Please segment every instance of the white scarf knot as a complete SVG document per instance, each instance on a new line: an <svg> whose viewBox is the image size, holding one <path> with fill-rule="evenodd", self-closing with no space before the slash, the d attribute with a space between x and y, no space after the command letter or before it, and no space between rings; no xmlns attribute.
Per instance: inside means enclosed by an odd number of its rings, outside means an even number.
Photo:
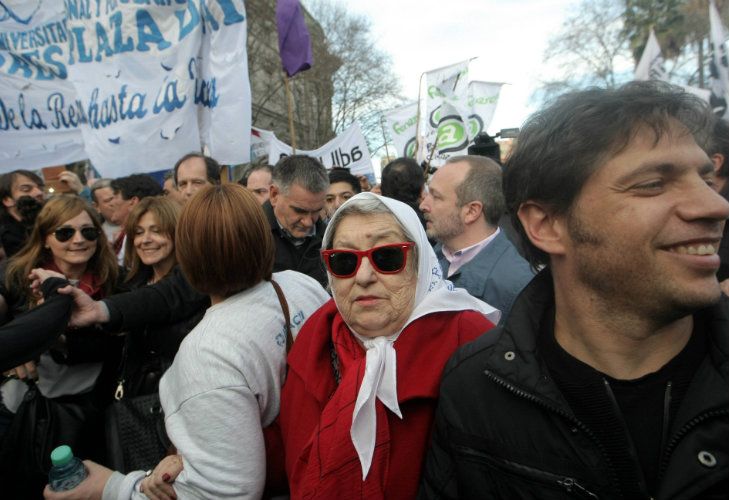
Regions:
<svg viewBox="0 0 729 500"><path fill-rule="evenodd" d="M385 406L402 419L397 396L396 373L397 369L396 354L393 344L399 334L388 337L365 338L355 334L362 342L366 351L366 360L365 373L357 396L350 433L355 448L359 457L364 481L369 471L374 453L376 437L376 413L375 400L379 399Z"/></svg>

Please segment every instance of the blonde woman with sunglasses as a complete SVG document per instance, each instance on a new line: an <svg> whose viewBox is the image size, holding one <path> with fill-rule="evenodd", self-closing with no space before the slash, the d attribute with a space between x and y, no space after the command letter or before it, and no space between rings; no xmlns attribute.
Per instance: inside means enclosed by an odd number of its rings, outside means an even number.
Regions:
<svg viewBox="0 0 729 500"><path fill-rule="evenodd" d="M31 292L28 276L33 268L42 268L62 274L73 284L95 298L102 298L109 294L117 281L118 269L97 215L80 197L68 195L60 195L48 201L40 212L28 241L16 255L9 260L0 280L0 309L4 322L37 305L40 298ZM103 456L103 425L101 416L102 394L111 394L111 388L103 392L96 382L104 379L102 372L104 364L113 369L121 346L116 339L90 332L86 329L66 330L55 345L37 359L8 371L0 390L2 401L0 408L0 434L4 434L21 404L28 385L20 379L37 379L37 386L41 394L47 398L71 403L83 409L83 429L63 429L65 444L71 445L75 452ZM31 498L39 496L43 489L45 472L40 465L36 471L18 471L14 476L13 487L26 488L17 492L17 498Z"/></svg>

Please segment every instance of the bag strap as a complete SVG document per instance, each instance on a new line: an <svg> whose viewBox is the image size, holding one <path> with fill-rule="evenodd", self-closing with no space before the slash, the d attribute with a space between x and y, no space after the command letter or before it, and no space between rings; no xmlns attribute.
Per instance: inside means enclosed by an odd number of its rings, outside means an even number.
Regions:
<svg viewBox="0 0 729 500"><path fill-rule="evenodd" d="M284 315L287 334L286 341L286 349L287 355L290 350L293 343L293 337L291 332L291 328L289 310L287 301L283 292L279 284L273 279L271 279L271 283L273 286L278 298L281 307Z"/></svg>

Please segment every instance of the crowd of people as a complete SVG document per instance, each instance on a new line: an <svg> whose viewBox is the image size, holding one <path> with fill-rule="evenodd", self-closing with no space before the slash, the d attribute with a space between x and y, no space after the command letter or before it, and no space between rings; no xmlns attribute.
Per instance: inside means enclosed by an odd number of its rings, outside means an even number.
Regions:
<svg viewBox="0 0 729 500"><path fill-rule="evenodd" d="M0 265L0 443L0 476L9 498L85 499L266 498L581 498L726 498L729 485L729 246L725 221L729 216L729 124L715 119L705 103L679 89L659 82L635 82L613 90L593 89L565 94L527 120L506 163L479 155L453 156L430 176L414 159L397 158L384 167L377 191L344 168L327 169L315 158L293 154L271 165L252 165L237 183L221 181L221 165L201 153L184 154L161 183L144 173L85 185L71 171L63 177L71 192L46 198L41 177L23 169L0 176L0 240L6 257ZM58 425L43 428L83 460L89 476L73 490L55 492L47 486L48 462L38 459L38 400L66 413ZM136 455L139 445L118 437L116 416L122 402L148 397L159 416L159 441L147 464Z"/></svg>

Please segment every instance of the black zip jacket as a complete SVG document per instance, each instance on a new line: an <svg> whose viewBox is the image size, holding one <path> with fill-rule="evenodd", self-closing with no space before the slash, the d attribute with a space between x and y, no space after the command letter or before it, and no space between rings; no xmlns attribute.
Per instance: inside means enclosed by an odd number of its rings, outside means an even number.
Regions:
<svg viewBox="0 0 729 500"><path fill-rule="evenodd" d="M109 321L104 325L104 329L111 332L136 330L151 326L167 325L189 319L210 306L210 301L209 297L197 291L188 283L180 269L177 265L171 273L154 285L144 287L125 293L116 294L103 299L109 311L110 317Z"/></svg>
<svg viewBox="0 0 729 500"><path fill-rule="evenodd" d="M615 499L621 497L599 444L589 428L577 419L548 373L537 349L537 336L543 316L554 304L553 286L550 272L542 272L529 284L518 298L505 324L460 349L453 357L444 371L432 445L425 463L419 498L556 499L582 498L593 499ZM708 354L695 373L671 426L667 443L662 451L656 499L725 499L729 497L729 299L723 295L720 303L697 313L707 324Z"/></svg>
<svg viewBox="0 0 729 500"><path fill-rule="evenodd" d="M275 255L273 272L288 270L298 271L315 279L325 288L328 282L325 269L320 256L322 240L326 227L320 218L315 225L315 235L306 238L302 245L297 247L288 239L279 225L270 202L266 201L262 206L270 225L275 246Z"/></svg>

